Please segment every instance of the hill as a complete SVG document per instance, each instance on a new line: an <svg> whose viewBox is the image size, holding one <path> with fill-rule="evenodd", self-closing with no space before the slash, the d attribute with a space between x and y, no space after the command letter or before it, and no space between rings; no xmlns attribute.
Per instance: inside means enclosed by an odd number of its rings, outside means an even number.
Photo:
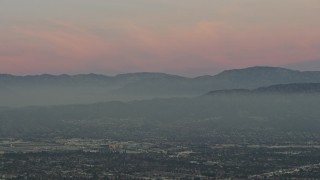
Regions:
<svg viewBox="0 0 320 180"><path fill-rule="evenodd" d="M209 91L211 92L204 94L207 95L220 95L222 94L226 95L245 94L249 95L250 94L254 95L255 94L281 94L285 95L296 94L302 94L319 93L320 95L320 83L293 83L291 84L280 84L263 87L257 88L252 90L248 89L233 89L219 90Z"/></svg>

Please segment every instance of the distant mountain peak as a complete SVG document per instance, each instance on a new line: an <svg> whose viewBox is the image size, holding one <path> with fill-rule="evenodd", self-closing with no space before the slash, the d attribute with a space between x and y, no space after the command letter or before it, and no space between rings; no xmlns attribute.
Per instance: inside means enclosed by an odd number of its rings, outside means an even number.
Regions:
<svg viewBox="0 0 320 180"><path fill-rule="evenodd" d="M220 73L221 76L221 74L234 73L257 73L276 72L300 72L300 71L288 69L280 67L263 66L252 66L254 67L249 67L245 68L237 69L226 70Z"/></svg>
<svg viewBox="0 0 320 180"><path fill-rule="evenodd" d="M164 73L156 72L137 72L135 73L131 73L119 74L114 77L117 78L140 78L145 79L162 78L186 78L181 76Z"/></svg>

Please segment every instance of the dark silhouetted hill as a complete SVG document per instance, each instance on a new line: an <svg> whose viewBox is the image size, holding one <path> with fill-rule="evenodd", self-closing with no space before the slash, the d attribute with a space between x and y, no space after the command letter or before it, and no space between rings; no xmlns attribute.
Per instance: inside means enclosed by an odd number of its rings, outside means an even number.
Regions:
<svg viewBox="0 0 320 180"><path fill-rule="evenodd" d="M204 94L207 95L219 95L223 94L227 95L238 94L258 94L256 93L265 94L273 94L271 93L280 94L278 93L285 94L305 94L316 93L320 93L320 83L294 83L292 84L280 84L257 88L252 90L246 89L233 89L219 90L209 91L211 92Z"/></svg>

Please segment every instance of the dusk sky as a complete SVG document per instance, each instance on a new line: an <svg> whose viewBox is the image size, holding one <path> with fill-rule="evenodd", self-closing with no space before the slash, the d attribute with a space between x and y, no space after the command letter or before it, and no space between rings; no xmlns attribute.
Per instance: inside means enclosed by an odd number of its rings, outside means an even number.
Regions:
<svg viewBox="0 0 320 180"><path fill-rule="evenodd" d="M275 66L281 66L315 60L320 60L320 0L0 0L0 73L7 73L20 75L49 73L56 74L98 73L111 75L120 73L145 71L152 72L163 72L188 76L194 76L208 74L215 74L225 69L262 65Z"/></svg>

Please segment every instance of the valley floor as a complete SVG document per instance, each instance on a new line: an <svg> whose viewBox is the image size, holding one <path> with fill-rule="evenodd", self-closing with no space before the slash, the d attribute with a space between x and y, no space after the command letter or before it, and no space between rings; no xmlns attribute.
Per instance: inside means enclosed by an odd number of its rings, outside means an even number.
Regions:
<svg viewBox="0 0 320 180"><path fill-rule="evenodd" d="M279 144L255 144L249 142L245 144L216 144L190 141L180 142L175 142L164 139L160 141L118 141L106 139L85 139L75 138L71 139L57 138L52 139L23 140L15 139L0 139L0 179L151 179L160 177L170 179L221 179L228 178L245 179L249 178L256 179L269 178L267 179L282 178L314 178L320 176L320 145L314 142L305 144L290 142Z"/></svg>

